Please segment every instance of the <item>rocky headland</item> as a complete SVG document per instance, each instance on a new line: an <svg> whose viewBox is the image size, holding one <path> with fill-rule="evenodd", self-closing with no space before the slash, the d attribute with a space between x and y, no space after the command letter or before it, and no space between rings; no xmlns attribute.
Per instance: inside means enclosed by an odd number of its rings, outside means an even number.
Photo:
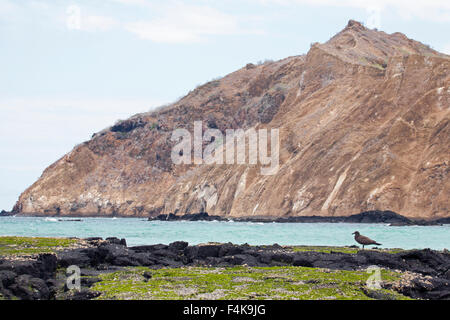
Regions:
<svg viewBox="0 0 450 320"><path fill-rule="evenodd" d="M293 220L347 217L361 212L390 210L413 220L435 220L449 218L450 198L449 160L450 132L450 57L437 51L398 32L390 34L364 27L360 22L350 20L345 28L325 43L313 43L308 53L262 64L250 64L224 77L199 86L174 103L149 112L135 115L93 134L90 140L82 143L47 168L39 179L20 195L12 212L21 215L60 216L120 216L153 217L172 214L176 216L206 212L210 215L233 219L247 217L268 217L284 221ZM261 175L261 164L191 164L175 165L170 158L175 142L170 139L175 129L194 130L194 121L201 121L203 130L216 129L223 133L228 129L253 130L279 128L279 169L274 175ZM211 141L202 141L204 146Z"/></svg>

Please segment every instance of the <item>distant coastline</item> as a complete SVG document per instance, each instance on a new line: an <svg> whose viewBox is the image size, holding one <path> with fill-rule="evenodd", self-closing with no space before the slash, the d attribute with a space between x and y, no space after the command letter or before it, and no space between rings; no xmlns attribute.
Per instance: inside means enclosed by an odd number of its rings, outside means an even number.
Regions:
<svg viewBox="0 0 450 320"><path fill-rule="evenodd" d="M388 224L392 226L428 226L450 224L450 217L429 220L421 219L411 219L389 210L385 211L378 210L366 211L360 213L347 216L296 216L284 217L262 216L254 216L232 217L226 216L210 215L206 212L190 214L162 214L155 216L134 216L108 214L110 215L96 213L90 214L85 214L77 216L71 216L56 214L34 213L18 213L1 210L0 217L5 216L11 216L15 215L33 217L61 217L68 218L97 217L111 218L115 217L126 218L144 218L150 221L232 221L236 222L281 223L381 223Z"/></svg>
<svg viewBox="0 0 450 320"><path fill-rule="evenodd" d="M148 218L149 221L184 221L228 221L232 220L236 222L249 222L270 223L274 222L281 223L380 223L389 224L392 226L412 226L410 225L425 226L450 224L450 217L432 220L418 219L411 219L401 215L392 211L385 211L373 210L347 216L298 216L282 217L264 216L242 217L235 217L211 216L205 213L178 215L172 214L164 214Z"/></svg>

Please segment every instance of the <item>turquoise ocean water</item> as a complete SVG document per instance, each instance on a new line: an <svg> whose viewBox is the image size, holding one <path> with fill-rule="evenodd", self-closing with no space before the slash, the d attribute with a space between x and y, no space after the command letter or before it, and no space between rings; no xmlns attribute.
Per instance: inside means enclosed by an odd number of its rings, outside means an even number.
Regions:
<svg viewBox="0 0 450 320"><path fill-rule="evenodd" d="M352 232L357 231L381 243L384 248L401 248L410 249L415 248L450 249L450 225L438 226L417 226L391 227L385 224L316 223L262 223L240 222L177 222L147 221L142 218L81 218L83 221L60 221L56 218L28 217L0 217L0 235L24 236L83 237L99 236L103 238L113 236L120 238L126 238L129 246L137 245L162 243L167 244L174 241L183 240L193 244L209 242L230 242L238 244L248 243L253 245L262 244L299 245L319 245L340 246L356 244L353 239Z"/></svg>

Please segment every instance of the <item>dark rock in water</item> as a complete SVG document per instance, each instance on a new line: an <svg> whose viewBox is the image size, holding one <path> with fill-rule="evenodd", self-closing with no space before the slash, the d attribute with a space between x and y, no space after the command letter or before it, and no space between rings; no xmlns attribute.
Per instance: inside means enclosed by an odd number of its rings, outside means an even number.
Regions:
<svg viewBox="0 0 450 320"><path fill-rule="evenodd" d="M172 213L166 214L161 214L155 217L152 217L148 218L148 221L226 221L230 220L220 216L213 216L207 215L209 214L205 212L202 212L193 214L176 215Z"/></svg>
<svg viewBox="0 0 450 320"><path fill-rule="evenodd" d="M422 226L442 226L443 224L439 222L438 221L438 220L429 221L425 220L408 220L410 221L400 222L396 222L390 223L389 227L390 226L409 226L413 225Z"/></svg>
<svg viewBox="0 0 450 320"><path fill-rule="evenodd" d="M369 211L349 216L345 218L345 222L356 223L411 223L411 220L394 212L390 211L386 211L372 210L374 211Z"/></svg>
<svg viewBox="0 0 450 320"><path fill-rule="evenodd" d="M444 224L450 224L450 217L446 217L448 218L441 218L436 220L437 223Z"/></svg>
<svg viewBox="0 0 450 320"><path fill-rule="evenodd" d="M203 220L210 221L227 221L229 220L220 216L212 215L208 215L208 213L204 212L203 213L193 214L189 214L184 216L190 221L199 221Z"/></svg>
<svg viewBox="0 0 450 320"><path fill-rule="evenodd" d="M240 222L256 222L269 223L273 222L284 223L326 223L324 222L333 223L388 223L392 226L400 226L421 225L425 226L432 225L441 225L444 223L450 223L450 218L446 218L433 221L421 220L413 220L398 214L392 211L388 211L372 210L349 216L338 216L334 217L330 216L294 216L274 218L270 216L260 217L232 217L233 221ZM148 218L148 221L229 221L230 218L219 216L211 216L204 212L194 214L176 215L172 213L166 214L161 214L155 217Z"/></svg>
<svg viewBox="0 0 450 320"><path fill-rule="evenodd" d="M335 217L313 216L299 216L297 217L284 217L276 219L275 222L282 223L311 223L330 222L344 222L345 217ZM255 221L256 222L272 222L269 220L260 218L259 220ZM248 220L250 223L252 220L250 217Z"/></svg>
<svg viewBox="0 0 450 320"><path fill-rule="evenodd" d="M396 227L401 226L406 226L410 225L409 223L399 222L393 222L395 223L390 223L389 226L398 226Z"/></svg>
<svg viewBox="0 0 450 320"><path fill-rule="evenodd" d="M155 217L150 217L149 216L148 221L174 221L179 220L179 217L171 213L169 214L161 214Z"/></svg>
<svg viewBox="0 0 450 320"><path fill-rule="evenodd" d="M441 226L444 224L436 220L430 220L432 221L426 220L411 220L413 221L413 225L424 226Z"/></svg>
<svg viewBox="0 0 450 320"><path fill-rule="evenodd" d="M10 212L3 210L1 211L0 212L0 217L4 216L2 217L10 216L14 215L14 212Z"/></svg>
<svg viewBox="0 0 450 320"><path fill-rule="evenodd" d="M182 216L183 218L183 220L194 221L209 220L210 218L210 216L205 212L200 212L202 213L192 214L186 214Z"/></svg>

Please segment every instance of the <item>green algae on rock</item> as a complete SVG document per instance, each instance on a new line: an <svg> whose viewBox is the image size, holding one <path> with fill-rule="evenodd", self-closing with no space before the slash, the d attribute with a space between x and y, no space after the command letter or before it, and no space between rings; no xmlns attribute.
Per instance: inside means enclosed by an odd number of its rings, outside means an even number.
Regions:
<svg viewBox="0 0 450 320"><path fill-rule="evenodd" d="M15 255L30 255L44 253L51 253L60 250L66 249L74 245L81 240L76 239L62 238L34 237L3 236L0 236L0 256Z"/></svg>
<svg viewBox="0 0 450 320"><path fill-rule="evenodd" d="M275 299L326 300L335 299L340 300L355 299L360 300L373 299L373 291L378 292L378 296L398 300L411 299L393 290L385 289L372 290L366 286L369 275L365 270L355 271L335 270L301 267L248 267L240 266L227 268L188 267L153 270L141 267L133 267L100 276L102 280L94 285L92 289L102 293L97 299L185 299L192 299L196 300L207 299ZM400 281L402 274L398 272L381 269L381 278L384 284L390 284ZM151 278L143 277L144 272L151 272ZM367 295L368 291L372 293L371 297Z"/></svg>

